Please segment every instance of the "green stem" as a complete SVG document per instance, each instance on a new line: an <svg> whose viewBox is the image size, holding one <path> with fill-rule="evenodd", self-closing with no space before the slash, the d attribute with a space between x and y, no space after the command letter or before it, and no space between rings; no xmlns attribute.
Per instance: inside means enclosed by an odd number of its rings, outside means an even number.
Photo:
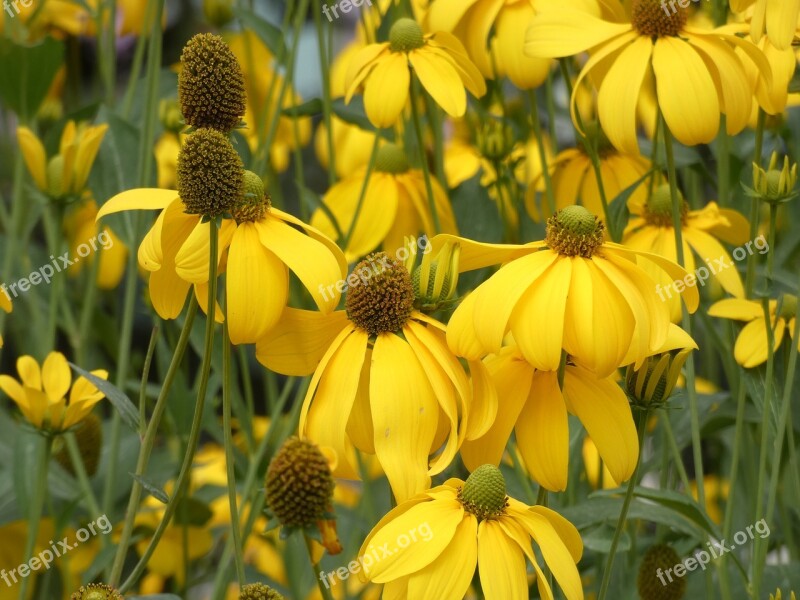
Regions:
<svg viewBox="0 0 800 600"><path fill-rule="evenodd" d="M432 183L432 179L427 159L423 134L423 130L418 105L420 94L417 87L416 75L412 75L412 79L410 85L410 99L412 110L412 120L418 144L421 162L421 166L424 178L426 191L428 198L429 209L431 212L434 228L434 234L441 233L441 226L438 213L436 206Z"/></svg>
<svg viewBox="0 0 800 600"><path fill-rule="evenodd" d="M705 506L704 475L700 431L698 401L695 384L694 356L690 353L686 362L685 388L689 398L691 431L693 458L698 494L698 501L701 506ZM686 264L683 244L680 199L677 187L677 180L673 148L672 134L662 114L661 123L665 146L671 199L672 203L672 214L678 264L684 269ZM691 336L691 323L688 312L684 308L682 318L682 327Z"/></svg>
<svg viewBox="0 0 800 600"><path fill-rule="evenodd" d="M535 90L531 89L529 92L529 97L531 108L531 120L535 137L539 150L542 175L545 185L546 196L548 204L548 210L551 215L556 212L556 202L547 160L547 154L542 133L537 100Z"/></svg>
<svg viewBox="0 0 800 600"><path fill-rule="evenodd" d="M81 311L79 321L79 327L76 341L77 359L79 365L87 364L86 359L86 355L89 344L89 331L95 312L95 308L98 288L97 283L97 276L99 272L100 261L100 257L94 256L88 270Z"/></svg>
<svg viewBox="0 0 800 600"><path fill-rule="evenodd" d="M645 410L639 411L637 424L638 446L638 450L637 463L633 474L628 483L619 518L612 541L604 570L598 598L598 600L604 600L608 591L616 553L617 549L622 533L625 528L628 511L633 497L633 492L636 485L641 467L644 436L649 411Z"/></svg>
<svg viewBox="0 0 800 600"><path fill-rule="evenodd" d="M230 343L228 335L228 318L223 323L223 355L222 359L223 377L223 429L227 477L227 485L230 509L231 527L234 546L234 554L237 576L240 588L246 583L244 569L243 548L240 528L235 475L235 468L231 422L231 358Z"/></svg>
<svg viewBox="0 0 800 600"><path fill-rule="evenodd" d="M141 496L142 486L140 482L149 461L159 425L167 404L167 399L188 345L193 323L197 312L198 303L193 293L177 345L174 352L142 441L137 462L136 470L129 499L124 522L109 580L111 585L115 585L120 579L124 561L133 529L134 521ZM142 381L142 387L146 386L146 381Z"/></svg>
<svg viewBox="0 0 800 600"><path fill-rule="evenodd" d="M662 422L670 450L673 456L674 465L678 473L685 490L687 494L691 495L690 484L676 440L674 434L669 416L666 412L663 415Z"/></svg>
<svg viewBox="0 0 800 600"><path fill-rule="evenodd" d="M763 139L766 116L765 111L759 107L755 142L754 163L759 166L761 165L763 145ZM751 299L755 281L755 252L748 255L746 270L745 287L746 297ZM750 226L750 239L754 241L758 232L760 212L759 211L759 202L757 198L751 198Z"/></svg>
<svg viewBox="0 0 800 600"><path fill-rule="evenodd" d="M364 177L354 215L346 234L340 245L347 252L348 245L353 234L361 212L372 173L374 169L380 142L380 134L376 132L372 150Z"/></svg>
<svg viewBox="0 0 800 600"><path fill-rule="evenodd" d="M721 119L717 150L717 168L718 190L718 202L720 206L724 207L728 206L730 200L729 196L730 192L730 139L727 132L726 125L726 116L722 114Z"/></svg>
<svg viewBox="0 0 800 600"><path fill-rule="evenodd" d="M23 556L26 561L30 560L33 556L35 546L39 531L47 490L47 479L52 448L52 437L43 437L41 441L41 447L38 458L32 498L30 500L30 508L27 537ZM22 600L26 600L28 596L27 591L32 577L26 577L21 580L18 598Z"/></svg>
<svg viewBox="0 0 800 600"><path fill-rule="evenodd" d="M331 95L329 62L325 40L325 30L322 21L322 7L324 0L316 0L316 8L314 11L314 16L322 78L323 100L323 119L326 129L326 140L328 152L328 181L330 187L336 182L335 155L333 136L332 113L331 107L332 101Z"/></svg>
<svg viewBox="0 0 800 600"><path fill-rule="evenodd" d="M93 515L101 515L102 513L90 482L77 441L73 432L64 433L64 439L74 472L82 489L88 509ZM105 548L108 539L104 536L101 543Z"/></svg>
<svg viewBox="0 0 800 600"><path fill-rule="evenodd" d="M305 542L311 564L315 574L319 591L323 600L334 600L329 588L324 585L323 580L324 576L319 566L319 564L314 561L312 544L310 538L304 534Z"/></svg>
<svg viewBox="0 0 800 600"><path fill-rule="evenodd" d="M210 313L206 316L206 325L203 355L194 416L181 469L174 485L174 492L166 506L162 518L147 547L133 571L119 589L120 593L125 593L137 582L147 565L174 513L190 473L202 426L202 421L211 366L215 328L214 307L216 307L218 259L218 227L215 219L211 219L209 225L209 265L207 305Z"/></svg>

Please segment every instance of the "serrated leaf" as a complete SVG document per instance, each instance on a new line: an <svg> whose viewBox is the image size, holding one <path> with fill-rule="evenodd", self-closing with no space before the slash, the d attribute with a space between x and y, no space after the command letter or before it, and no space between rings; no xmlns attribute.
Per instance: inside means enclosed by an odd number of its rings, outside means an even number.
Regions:
<svg viewBox="0 0 800 600"><path fill-rule="evenodd" d="M126 395L118 388L108 381L100 378L83 369L72 363L69 363L72 369L91 383L106 396L115 408L119 411L123 421L135 431L139 431L139 413L136 407Z"/></svg>
<svg viewBox="0 0 800 600"><path fill-rule="evenodd" d="M169 503L169 497L163 489L142 476L135 473L130 473L131 477L136 481L149 493L155 498L164 504Z"/></svg>

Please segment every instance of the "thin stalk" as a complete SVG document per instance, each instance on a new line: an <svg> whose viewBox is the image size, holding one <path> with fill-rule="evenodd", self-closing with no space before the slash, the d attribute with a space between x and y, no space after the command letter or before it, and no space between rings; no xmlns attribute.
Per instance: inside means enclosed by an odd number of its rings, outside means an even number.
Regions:
<svg viewBox="0 0 800 600"><path fill-rule="evenodd" d="M556 211L556 202L547 160L547 152L542 133L537 100L535 90L531 89L529 92L529 99L531 107L531 120L535 137L539 150L540 160L542 172L542 176L544 180L549 213L553 215Z"/></svg>
<svg viewBox="0 0 800 600"><path fill-rule="evenodd" d="M727 132L726 123L726 117L723 113L721 117L720 129L717 148L717 169L718 191L717 197L719 205L725 207L729 205L730 199L730 139Z"/></svg>
<svg viewBox="0 0 800 600"><path fill-rule="evenodd" d="M763 144L763 139L766 116L764 110L759 107L754 157L754 163L759 166L761 165ZM746 297L751 299L755 281L755 252L747 257L745 284ZM750 240L755 239L758 233L759 221L759 203L757 198L751 198L750 226Z"/></svg>
<svg viewBox="0 0 800 600"><path fill-rule="evenodd" d="M325 31L322 20L322 5L324 0L316 0L316 10L314 10L314 17L322 79L323 99L323 119L326 129L326 141L328 152L328 180L329 186L333 185L336 180L335 157L333 136L332 115L332 99L331 95L329 63L325 38Z"/></svg>
<svg viewBox="0 0 800 600"><path fill-rule="evenodd" d="M376 132L372 150L365 174L355 212L346 234L340 245L346 252L350 241L353 234L361 212L372 173L374 169L380 142L380 135Z"/></svg>
<svg viewBox="0 0 800 600"><path fill-rule="evenodd" d="M690 484L674 434L669 416L665 413L663 416L662 422L670 450L673 456L674 465L679 475L681 481L687 494L691 494Z"/></svg>
<svg viewBox="0 0 800 600"><path fill-rule="evenodd" d="M47 490L47 479L52 448L52 437L42 437L38 458L32 498L30 500L30 508L27 537L23 557L27 562L32 558L39 531ZM28 597L27 593L31 578L26 577L21 580L18 598L24 600Z"/></svg>
<svg viewBox="0 0 800 600"><path fill-rule="evenodd" d="M108 581L113 586L119 581L132 532L137 509L140 501L142 488L140 480L146 469L171 388L187 348L198 305L195 295L192 293L189 306L179 338L150 419L141 444L135 472L137 477L133 481L121 535L117 546L117 550ZM142 388L147 384L143 381Z"/></svg>
<svg viewBox="0 0 800 600"><path fill-rule="evenodd" d="M76 343L77 358L78 364L86 364L86 352L89 345L89 331L95 311L98 287L97 284L97 276L99 272L100 261L100 257L94 256L88 269L86 284L83 296L83 303L79 319L79 326Z"/></svg>
<svg viewBox="0 0 800 600"><path fill-rule="evenodd" d="M222 359L223 377L223 429L226 464L228 497L230 509L231 529L234 546L234 558L239 586L243 587L246 582L244 571L243 549L238 510L232 432L231 427L231 360L230 341L228 335L228 318L223 323L223 355Z"/></svg>
<svg viewBox="0 0 800 600"><path fill-rule="evenodd" d="M698 402L695 384L694 356L690 353L686 362L685 388L689 397L691 432L693 457L698 494L698 501L701 506L705 506L704 473L700 432ZM672 135L662 113L661 122L665 145L671 199L672 203L672 214L678 263L683 269L686 265L685 261L682 231L680 198L678 194ZM682 328L691 335L691 321L687 312L684 308L682 319Z"/></svg>
<svg viewBox="0 0 800 600"><path fill-rule="evenodd" d="M622 533L625 528L628 511L633 497L633 492L637 482L641 466L644 438L649 411L645 409L639 412L637 424L638 444L638 452L637 463L633 474L628 483L619 518L612 541L604 570L599 593L598 600L605 600L610 582L616 552Z"/></svg>
<svg viewBox="0 0 800 600"><path fill-rule="evenodd" d="M102 514L99 504L91 486L90 480L85 467L74 432L68 432L63 435L74 472L84 495L87 507L92 514L97 515ZM101 539L101 543L104 548L108 544L107 539L104 535Z"/></svg>
<svg viewBox="0 0 800 600"><path fill-rule="evenodd" d="M320 594L323 600L334 600L329 588L326 587L323 583L324 575L321 570L318 563L314 561L312 544L310 538L304 534L304 538L310 561L315 574L315 576Z"/></svg>
<svg viewBox="0 0 800 600"><path fill-rule="evenodd" d="M432 183L432 179L427 159L423 134L423 130L419 113L418 103L420 95L417 86L416 75L413 75L410 84L410 99L412 110L412 120L418 144L421 161L421 166L424 178L429 207L432 217L435 234L441 233L441 226L435 200Z"/></svg>

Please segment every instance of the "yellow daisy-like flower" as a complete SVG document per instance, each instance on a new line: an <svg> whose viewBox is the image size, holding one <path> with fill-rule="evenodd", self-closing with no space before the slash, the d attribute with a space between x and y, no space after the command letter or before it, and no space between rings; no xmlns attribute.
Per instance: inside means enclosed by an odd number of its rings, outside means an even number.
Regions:
<svg viewBox="0 0 800 600"><path fill-rule="evenodd" d="M432 4L425 21L428 30L453 32L463 43L471 59L486 79L498 79L506 76L520 89L529 89L539 86L546 79L552 63L550 59L526 56L522 50L528 25L535 12L536 1L523 0L438 0Z"/></svg>
<svg viewBox="0 0 800 600"><path fill-rule="evenodd" d="M575 90L589 74L599 89L597 101L599 120L611 143L623 153L638 154L636 131L637 107L643 97L655 97L670 130L681 143L692 145L711 142L717 135L721 113L725 113L727 132L732 135L741 131L748 123L753 96L741 58L733 51L736 46L769 77L770 67L762 52L749 41L719 30L707 30L687 25L688 11L676 3L664 9L660 0L633 0L630 13L626 15L622 4L606 3L606 9L613 11L613 20L605 20L582 10L560 6L540 12L535 16L527 33L525 52L533 56L567 57L592 49L592 54L579 75ZM575 97L573 93L572 110L575 123Z"/></svg>
<svg viewBox="0 0 800 600"><path fill-rule="evenodd" d="M228 326L231 342L235 344L254 343L277 323L288 300L289 287L288 270L292 270L311 295L320 310L327 315L338 305L340 292L334 289L328 294L323 294L324 288L346 274L346 260L336 245L322 233L291 215L271 206L260 178L252 172L245 172L246 194L233 210L233 219L223 219L219 232L219 259L227 261L226 288ZM203 222L201 214L186 214L186 206L176 191L144 188L125 191L113 197L100 208L97 218L125 210L161 210L159 217L140 245L138 254L140 267L150 272L150 297L156 311L163 319L175 319L182 311L190 286L194 285L199 305L207 312L208 257L210 221Z"/></svg>
<svg viewBox="0 0 800 600"><path fill-rule="evenodd" d="M72 256L78 256L78 245L87 244L92 240L100 241L102 245L97 248L97 257L94 252L88 255L85 260L73 263L68 269L68 273L73 276L77 276L86 265L91 265L93 261L99 258L100 263L98 269L96 281L100 289L109 290L117 287L125 271L128 249L110 228L106 227L100 229L96 222L98 208L95 200L91 199L74 209L65 219L64 227Z"/></svg>
<svg viewBox="0 0 800 600"><path fill-rule="evenodd" d="M529 596L526 560L533 566L540 597L553 598L553 591L531 546L534 541L555 580L568 600L582 600L584 596L576 563L581 559L583 545L577 529L559 514L543 506L530 506L507 496L503 476L495 466L485 465L475 470L465 482L455 478L402 502L379 521L364 542L359 553L364 568L359 578L384 584L384 597L424 600L456 600L464 597L477 568L486 600L526 600ZM391 552L388 556L378 551L387 547Z"/></svg>
<svg viewBox="0 0 800 600"><path fill-rule="evenodd" d="M0 307L3 311L7 313L11 313L13 309L11 301L10 296L3 286L0 290L3 293L0 293ZM0 348L4 347L3 346L3 339L1 334L0 337Z"/></svg>
<svg viewBox="0 0 800 600"><path fill-rule="evenodd" d="M556 200L556 208L560 210L571 204L581 204L594 214L603 214L603 208L600 192L590 158L582 147L567 149L559 153L551 163L551 182ZM618 152L601 136L605 143L601 142L599 149L599 159L606 198L610 202L622 192L642 178L651 168L650 160L638 154L625 154ZM531 180L525 199L525 205L528 213L535 222L541 222L543 214L536 202L536 192L543 188L543 179L539 171ZM640 185L632 194L631 198L638 202L642 202L646 199L647 187Z"/></svg>
<svg viewBox="0 0 800 600"><path fill-rule="evenodd" d="M423 233L432 236L436 234L426 192L424 176L420 169L412 169L402 148L394 144L387 143L380 148L366 190L358 219L345 249L347 260L352 261L367 254L382 244L387 251L394 252L403 247L405 236ZM367 167L361 167L350 176L331 187L322 201L335 218L344 236L350 230L357 211ZM455 234L457 230L451 206L446 193L436 179L431 179L434 200L442 231ZM337 232L325 211L319 209L311 216L311 225L333 239L338 239Z"/></svg>
<svg viewBox="0 0 800 600"><path fill-rule="evenodd" d="M724 299L709 307L708 315L717 317L747 322L737 338L734 348L734 357L739 364L746 368L757 367L768 360L768 335L766 327L766 320L761 302L752 300L738 299ZM789 294L784 294L778 313L778 300L769 300L769 314L774 337L774 352L779 348L787 332L793 339L797 312L797 297ZM796 347L800 353L800 339Z"/></svg>
<svg viewBox="0 0 800 600"><path fill-rule="evenodd" d="M599 378L588 370L569 361L565 369L563 390L559 387L557 371L538 371L527 362L517 346L502 348L498 355L485 362L503 405L491 427L483 437L463 443L461 454L467 468L473 469L484 463L499 464L513 429L516 434L517 447L532 477L550 491L564 491L568 479L569 447L568 413L577 416L589 433L614 480L620 482L628 480L635 469L638 456L638 440L630 406L625 394L613 377Z"/></svg>
<svg viewBox="0 0 800 600"><path fill-rule="evenodd" d="M59 153L48 160L43 144L29 128L22 126L17 129L17 137L25 162L38 189L54 199L80 195L84 191L88 177L108 126L104 124L93 126L83 123L78 125L73 121L69 121L62 132Z"/></svg>
<svg viewBox="0 0 800 600"><path fill-rule="evenodd" d="M743 244L749 239L749 224L746 218L735 210L721 208L714 202L710 202L701 210L690 210L682 198L681 227L685 268L689 273L693 273L698 285L704 285L707 279L714 277L728 293L738 298L745 296L740 275L730 254L719 240L732 244ZM677 263L677 250L672 214L672 203L668 183L655 188L650 198L643 202L640 197L629 199L628 206L633 216L624 232L623 243L626 247L662 256ZM657 291L660 299L669 304L672 321L677 322L681 315L681 309L673 278L653 265L642 263L642 267L658 285ZM695 254L700 257L699 266L695 258Z"/></svg>
<svg viewBox="0 0 800 600"><path fill-rule="evenodd" d="M90 15L84 7L70 0L49 0L43 4L31 2L23 3L10 1L0 12L0 34L4 33L8 26L5 21L18 18L27 28L27 40L33 43L49 34L58 39L64 39L67 35L78 36L85 34L90 26ZM35 20L31 17L36 16Z"/></svg>
<svg viewBox="0 0 800 600"><path fill-rule="evenodd" d="M780 50L784 50L790 47L794 38L797 24L800 13L800 0L730 0L732 10L736 12L743 12L755 4L750 31L753 42L759 42L765 33L774 47Z"/></svg>
<svg viewBox="0 0 800 600"><path fill-rule="evenodd" d="M349 102L358 89L363 86L366 113L373 125L380 128L390 127L395 124L408 101L412 69L422 85L441 108L451 116L460 117L465 114L467 103L465 88L476 97L482 97L486 91L485 81L476 67L470 60L463 46L452 34L441 32L425 35L418 23L411 19L403 18L394 23L389 34L390 42L367 45L351 61L347 74L345 102Z"/></svg>
<svg viewBox="0 0 800 600"><path fill-rule="evenodd" d="M77 378L73 385L70 367L64 355L58 352L51 352L40 367L36 360L30 356L22 356L17 361L18 380L6 375L0 375L0 387L17 405L25 417L31 424L40 429L57 432L67 429L80 422L105 395L83 377ZM91 374L106 380L109 374L104 370L93 370Z"/></svg>
<svg viewBox="0 0 800 600"><path fill-rule="evenodd" d="M511 332L523 356L533 367L545 371L558 371L564 349L579 364L593 371L600 377L609 376L631 354L630 362L640 363L666 341L670 323L667 305L658 299L655 282L636 261L648 261L668 273L672 279L682 279L687 271L663 257L604 241L604 224L582 206L569 206L548 219L546 240L520 245L500 245L461 240L461 271L508 262L466 298L452 316L448 328L448 344L458 355L475 359L488 352L499 352L506 333ZM682 294L690 311L695 311L699 301L697 288L684 288ZM452 236L442 235L433 239L434 247L452 240Z"/></svg>
<svg viewBox="0 0 800 600"><path fill-rule="evenodd" d="M470 362L471 379L446 345L443 324L414 309L413 282L406 266L381 252L359 263L347 280L346 310L326 315L287 307L278 325L257 345L257 359L271 370L292 376L314 373L300 415L300 435L335 450L338 458L333 475L348 478L360 478L353 448L376 455L399 502L429 487L432 476L442 472L450 463L464 439L478 437L488 429L497 410L497 399L481 361Z"/></svg>

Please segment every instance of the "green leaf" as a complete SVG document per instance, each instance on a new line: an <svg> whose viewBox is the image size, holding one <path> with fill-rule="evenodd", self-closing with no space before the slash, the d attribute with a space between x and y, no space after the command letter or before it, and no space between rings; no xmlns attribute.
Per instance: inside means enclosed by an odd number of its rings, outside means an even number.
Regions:
<svg viewBox="0 0 800 600"><path fill-rule="evenodd" d="M104 379L98 377L72 363L69 363L74 371L85 378L104 394L119 412L124 422L137 432L139 428L139 414L137 409L127 396L113 384Z"/></svg>
<svg viewBox="0 0 800 600"><path fill-rule="evenodd" d="M25 46L17 44L8 39L0 39L0 99L18 115L24 124L33 118L41 105L54 78L63 61L64 53L64 44L48 37L35 46Z"/></svg>
<svg viewBox="0 0 800 600"><path fill-rule="evenodd" d="M608 217L610 221L609 225L610 229L620 235L624 230L628 223L630 216L627 204L629 199L639 186L653 174L653 170L650 170L632 184L620 192L610 203L608 207Z"/></svg>
<svg viewBox="0 0 800 600"><path fill-rule="evenodd" d="M283 34L280 28L248 9L238 6L233 8L235 15L242 21L243 28L253 30L265 44L270 51L277 57L284 57L288 55Z"/></svg>
<svg viewBox="0 0 800 600"><path fill-rule="evenodd" d="M189 497L184 497L179 502L175 510L174 521L175 525L183 525L199 527L203 527L212 518L213 513L207 504L195 498Z"/></svg>
<svg viewBox="0 0 800 600"><path fill-rule="evenodd" d="M323 104L321 99L317 98L314 98L295 106L287 107L282 109L282 113L294 118L313 117L322 114L323 110Z"/></svg>
<svg viewBox="0 0 800 600"><path fill-rule="evenodd" d="M584 547L593 551L605 554L609 553L614 535L616 529L607 523L604 523L586 532L582 536ZM629 550L631 546L631 539L627 532L623 531L617 546L617 552L625 552Z"/></svg>
<svg viewBox="0 0 800 600"><path fill-rule="evenodd" d="M366 115L363 102L363 98L359 95L351 99L350 103L346 104L342 98L337 99L332 102L332 109L334 114L345 122L355 125L366 131L375 131L375 127L371 123Z"/></svg>
<svg viewBox="0 0 800 600"><path fill-rule="evenodd" d="M151 482L144 477L135 473L130 473L131 477L136 481L155 498L164 504L169 503L169 497L165 491L159 486Z"/></svg>

